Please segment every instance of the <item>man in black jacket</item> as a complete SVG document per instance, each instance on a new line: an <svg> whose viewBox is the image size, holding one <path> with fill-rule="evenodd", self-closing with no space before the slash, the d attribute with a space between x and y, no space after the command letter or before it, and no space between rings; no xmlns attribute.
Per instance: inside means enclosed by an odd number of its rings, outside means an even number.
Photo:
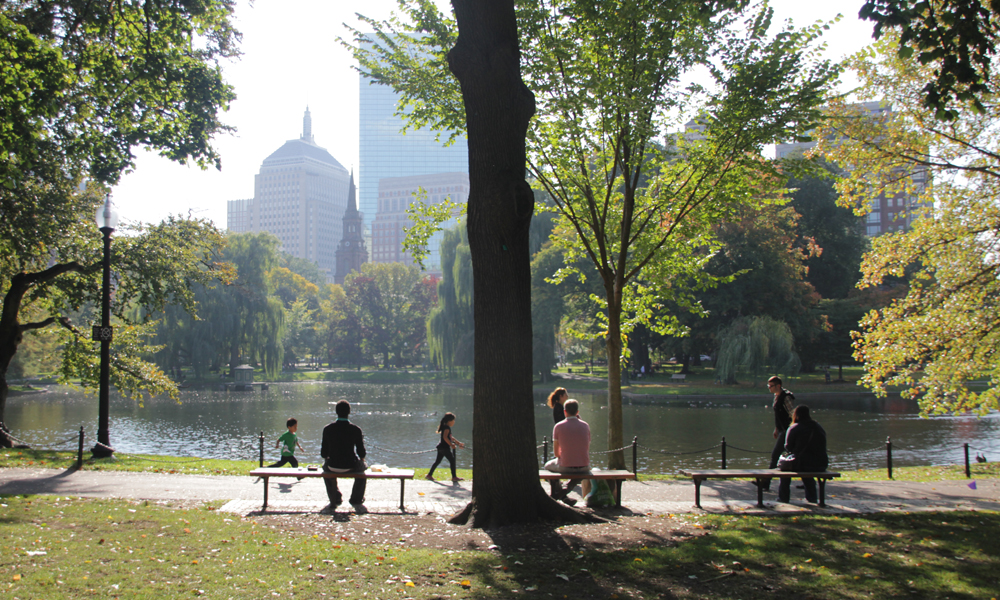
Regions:
<svg viewBox="0 0 1000 600"><path fill-rule="evenodd" d="M350 406L349 401L341 400L336 405L337 420L326 426L323 431L321 451L321 456L325 459L324 470L337 473L364 472L366 465L364 459L366 452L363 442L363 434L361 428L349 422ZM326 486L331 510L342 503L342 495L339 490L336 478L325 478L324 482ZM356 506L363 504L366 486L366 478L355 478L349 504Z"/></svg>
<svg viewBox="0 0 1000 600"><path fill-rule="evenodd" d="M773 434L775 441L772 451L771 459L768 469L777 469L779 459L784 449L786 432L792 421L792 415L794 395L782 387L782 380L775 375L768 380L768 388L774 395L772 408L774 413L775 425ZM764 490L769 490L771 482L769 478L763 482Z"/></svg>

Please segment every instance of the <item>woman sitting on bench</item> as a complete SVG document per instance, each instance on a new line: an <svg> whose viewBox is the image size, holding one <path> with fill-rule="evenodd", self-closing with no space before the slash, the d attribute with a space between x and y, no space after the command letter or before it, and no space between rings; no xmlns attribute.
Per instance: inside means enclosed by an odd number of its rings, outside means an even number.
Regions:
<svg viewBox="0 0 1000 600"><path fill-rule="evenodd" d="M827 451L825 430L811 418L808 406L800 405L793 410L792 423L785 435L785 451L795 457L791 464L782 464L781 470L786 471L811 472L821 472L826 470L829 462ZM818 500L815 478L803 477L806 501L815 504ZM790 503L790 478L782 477L779 485L778 502Z"/></svg>

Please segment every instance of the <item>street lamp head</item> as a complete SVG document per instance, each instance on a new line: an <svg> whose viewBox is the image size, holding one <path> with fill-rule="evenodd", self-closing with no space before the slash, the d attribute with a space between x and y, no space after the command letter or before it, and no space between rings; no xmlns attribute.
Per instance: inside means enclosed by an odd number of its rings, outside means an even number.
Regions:
<svg viewBox="0 0 1000 600"><path fill-rule="evenodd" d="M115 230L118 224L119 215L112 204L110 194L106 195L106 201L103 206L99 207L96 213L96 222L99 229L106 229Z"/></svg>

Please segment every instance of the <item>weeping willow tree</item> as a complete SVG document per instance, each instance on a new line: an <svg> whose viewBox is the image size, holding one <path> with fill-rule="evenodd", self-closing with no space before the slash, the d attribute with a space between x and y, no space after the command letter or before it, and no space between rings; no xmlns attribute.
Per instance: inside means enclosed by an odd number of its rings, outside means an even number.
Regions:
<svg viewBox="0 0 1000 600"><path fill-rule="evenodd" d="M794 349L794 339L788 324L766 316L757 317L740 317L727 327L721 330L717 338L718 348L715 366L716 378L726 384L736 384L738 375L749 375L754 383L763 376L768 376L776 374L793 375L799 371L800 365L799 357Z"/></svg>
<svg viewBox="0 0 1000 600"><path fill-rule="evenodd" d="M198 318L174 307L167 307L162 316L154 341L165 349L156 356L156 362L163 368L178 366L183 362L190 364L199 377L206 368L228 364L230 371L244 361L260 365L269 376L280 372L283 358L284 309L280 298L274 296L269 274L278 264L278 239L266 233L229 234L222 258L236 268L236 279L229 285L200 286L194 291Z"/></svg>
<svg viewBox="0 0 1000 600"><path fill-rule="evenodd" d="M467 229L463 222L455 227L445 231L440 247L442 278L438 285L438 305L432 309L427 322L427 335L431 361L453 374L455 366L471 366L474 353L473 290L472 264Z"/></svg>

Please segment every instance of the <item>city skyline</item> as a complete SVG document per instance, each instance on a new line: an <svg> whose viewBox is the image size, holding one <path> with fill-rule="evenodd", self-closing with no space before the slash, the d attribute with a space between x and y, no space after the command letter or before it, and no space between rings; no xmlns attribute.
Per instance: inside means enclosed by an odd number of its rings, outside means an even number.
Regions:
<svg viewBox="0 0 1000 600"><path fill-rule="evenodd" d="M178 165L153 154L138 152L135 172L124 176L121 183L111 191L123 220L157 222L174 213L210 219L220 228L226 228L228 200L253 197L254 176L263 159L300 129L302 110L307 105L311 107L314 129L323 132L321 143L344 167L360 176L359 103L358 77L351 54L336 41L336 37L349 35L340 23L357 25L356 12L381 20L398 7L395 0L369 0L363 4L301 0L291 3L274 0L257 0L252 7L241 1L237 8L237 26L243 34L243 60L222 65L228 82L234 86L238 97L222 120L238 129L237 134L220 136L215 143L222 157L223 170L200 171L197 167ZM871 42L871 24L858 21L856 15L862 0L857 0L841 10L845 17L824 36L828 44L827 57L838 58L857 50ZM831 6L782 0L774 2L776 24L790 18L800 27L835 17L838 11ZM359 184L359 200L367 192Z"/></svg>

